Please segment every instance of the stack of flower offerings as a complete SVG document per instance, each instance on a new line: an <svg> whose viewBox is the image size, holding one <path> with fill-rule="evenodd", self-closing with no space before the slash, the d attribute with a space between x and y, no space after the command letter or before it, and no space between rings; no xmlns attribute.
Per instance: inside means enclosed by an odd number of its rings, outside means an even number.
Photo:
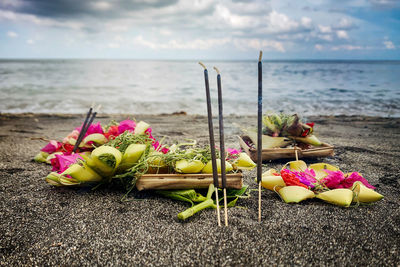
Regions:
<svg viewBox="0 0 400 267"><path fill-rule="evenodd" d="M95 186L106 185L118 179L129 191L135 186L138 190L153 189L186 189L207 188L213 181L210 149L196 146L196 142L172 145L172 146L163 145L152 136L152 130L148 124L144 122L137 123L130 120L126 120L119 123L114 122L103 128L99 123L90 125L76 153L72 151L81 129L76 127L61 143L53 140L46 145L35 158L36 161L50 163L53 167L53 171L45 178L48 183L57 186ZM234 149L228 149L225 165L227 176L227 188L239 189L243 187L241 170L254 168L255 164L246 154ZM218 173L221 172L221 160L217 159Z"/></svg>
<svg viewBox="0 0 400 267"><path fill-rule="evenodd" d="M293 158L311 158L332 156L334 153L334 148L332 145L322 142L313 134L314 128L314 123L302 123L300 119L296 114L292 115L282 114L268 114L263 117L262 154L262 161ZM249 129L244 129L245 134L239 137L239 143L242 148L250 157L253 161L257 161L257 149L256 145L257 141L257 135L256 131Z"/></svg>

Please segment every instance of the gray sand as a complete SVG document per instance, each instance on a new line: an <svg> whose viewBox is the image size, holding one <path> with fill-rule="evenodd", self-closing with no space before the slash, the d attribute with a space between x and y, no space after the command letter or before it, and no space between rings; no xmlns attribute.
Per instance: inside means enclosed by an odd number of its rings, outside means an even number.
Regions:
<svg viewBox="0 0 400 267"><path fill-rule="evenodd" d="M19 115L1 114L0 122L0 265L167 265L309 265L400 266L400 187L399 183L400 131L400 119L392 119L361 117L333 117L313 118L316 123L316 131L322 140L336 146L336 156L322 160L338 166L345 171L359 171L386 197L376 204L354 208L343 208L312 200L293 205L285 204L272 192L262 192L262 223L257 223L257 193L253 192L251 198L239 200L238 207L229 209L229 227L217 228L215 210L205 210L184 223L177 221L176 215L188 207L185 203L162 198L150 192L135 192L130 195L131 202L120 202L124 191L118 188L100 189L94 192L87 189L57 188L47 185L43 179L50 171L49 165L35 163L30 160L45 143L29 138L34 137L62 138L83 121L83 115ZM206 118L202 116L168 115L148 115L135 117L151 123L155 137L170 136L169 141L193 138L204 144L208 139ZM237 123L245 127L256 125L255 117L240 117L230 116L225 119L227 146L239 148L236 136L241 133L232 123ZM255 171L245 173L245 183L256 189L254 181ZM129 117L121 115L108 115L97 118L104 123L112 119L120 120ZM267 163L266 169L272 167L279 168L286 161Z"/></svg>

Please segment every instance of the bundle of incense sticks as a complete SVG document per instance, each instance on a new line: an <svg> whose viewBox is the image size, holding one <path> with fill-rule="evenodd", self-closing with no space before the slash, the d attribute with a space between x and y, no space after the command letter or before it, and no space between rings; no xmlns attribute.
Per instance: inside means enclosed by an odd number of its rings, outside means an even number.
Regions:
<svg viewBox="0 0 400 267"><path fill-rule="evenodd" d="M258 105L257 128L257 182L259 186L258 190L259 194L258 221L261 222L261 189L262 167L262 90L262 51L260 51L258 65ZM207 108L209 132L211 153L212 155L213 179L215 188L217 208L217 215L218 225L221 226L218 196L218 187L220 187L218 180L218 173L216 161L215 143L212 118L211 102L211 98L210 94L208 72L206 66L200 62L198 63L204 68L204 72L206 95ZM219 116L220 150L221 169L222 187L224 194L224 203L225 225L228 226L227 202L226 193L226 180L225 157L224 131L223 118L223 103L221 79L220 71L215 66L214 68L217 73L218 101Z"/></svg>
<svg viewBox="0 0 400 267"><path fill-rule="evenodd" d="M212 118L211 99L209 86L209 82L208 73L207 69L203 63L199 62L199 64L203 66L204 72L206 95L207 109L210 143L210 147L211 151L213 172L213 178L215 189L216 200L217 210L217 217L218 225L221 226L218 192L220 185L218 181L218 169L216 159L215 143ZM223 121L222 91L221 90L221 80L219 71L215 68L217 72L218 95L219 117L220 142L221 156L221 173L222 187L224 191L224 199L225 221L225 225L228 225L227 211L226 186L225 158L224 136Z"/></svg>
<svg viewBox="0 0 400 267"><path fill-rule="evenodd" d="M73 152L76 153L76 151L81 143L89 127L93 122L97 114L97 112L96 111L92 113L93 109L93 107L90 107L83 124L73 149ZM98 110L100 108L99 106Z"/></svg>

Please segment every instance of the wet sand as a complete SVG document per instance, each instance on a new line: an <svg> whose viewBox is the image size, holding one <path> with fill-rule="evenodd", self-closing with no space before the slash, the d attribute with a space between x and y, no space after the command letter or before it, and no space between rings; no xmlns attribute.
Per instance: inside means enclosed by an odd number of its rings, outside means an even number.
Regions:
<svg viewBox="0 0 400 267"><path fill-rule="evenodd" d="M283 203L275 193L267 191L262 193L262 223L257 223L257 193L253 192L251 198L238 200L238 207L229 209L229 227L216 227L215 210L204 210L186 222L177 221L176 215L188 207L185 203L159 197L151 192L132 192L129 202L121 202L124 191L116 187L93 191L86 189L58 188L48 185L43 178L51 171L49 165L35 163L31 160L45 143L31 137L42 137L60 140L83 121L83 115L31 114L0 114L0 265L60 265L64 266L123 265L141 266L146 265L183 266L214 265L230 266L245 265L263 265L342 266L346 265L363 266L400 266L400 119L356 116L350 117L343 116L311 118L316 124L316 133L322 140L336 146L335 156L325 159L307 160L308 163L322 161L339 166L342 171L360 171L384 198L376 204L354 208L342 208L315 200L311 200L292 205ZM204 145L208 140L207 122L205 116L171 115L139 115L134 118L150 123L157 138L168 135L167 142L195 139ZM225 120L226 145L230 147L239 148L237 137L240 133L235 123L245 127L256 126L255 117L228 116ZM101 115L96 119L104 123L133 117L126 115ZM244 183L255 189L255 170L244 174ZM267 163L264 168L280 168L286 161Z"/></svg>

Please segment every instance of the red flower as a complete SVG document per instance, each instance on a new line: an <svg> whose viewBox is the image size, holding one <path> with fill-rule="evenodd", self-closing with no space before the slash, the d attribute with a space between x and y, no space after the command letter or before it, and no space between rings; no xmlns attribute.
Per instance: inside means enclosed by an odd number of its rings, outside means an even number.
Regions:
<svg viewBox="0 0 400 267"><path fill-rule="evenodd" d="M118 126L110 126L108 130L104 135L107 139L115 139L119 134L119 130Z"/></svg>
<svg viewBox="0 0 400 267"><path fill-rule="evenodd" d="M305 188L308 189L308 187L302 183L300 181L295 175L295 174L288 171L289 170L283 169L285 170L281 170L281 176L287 186L300 186Z"/></svg>
<svg viewBox="0 0 400 267"><path fill-rule="evenodd" d="M309 122L311 123L306 123L306 125L310 126L312 129L314 127L315 123L313 122Z"/></svg>
<svg viewBox="0 0 400 267"><path fill-rule="evenodd" d="M73 151L74 146L70 144L66 143L68 144L62 144L62 146L56 150L58 151L56 152L64 152L62 153L68 155L72 153Z"/></svg>
<svg viewBox="0 0 400 267"><path fill-rule="evenodd" d="M305 127L302 128L304 129L302 133L301 132L301 137L305 137L313 132L313 128L315 124L316 123L312 122L310 123L306 123L307 127L308 126L310 127L305 129L304 130Z"/></svg>
<svg viewBox="0 0 400 267"><path fill-rule="evenodd" d="M310 130L311 129L307 129L303 131L301 135L301 137L305 137L309 134Z"/></svg>

